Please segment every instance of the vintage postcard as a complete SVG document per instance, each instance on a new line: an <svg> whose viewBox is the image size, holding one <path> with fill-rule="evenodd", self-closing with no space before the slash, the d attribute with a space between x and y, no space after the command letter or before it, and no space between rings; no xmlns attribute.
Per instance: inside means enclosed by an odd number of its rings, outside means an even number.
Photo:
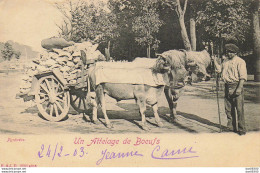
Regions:
<svg viewBox="0 0 260 173"><path fill-rule="evenodd" d="M260 77L259 65L260 59L259 0L225 0L81 0L0 0L0 168L47 167L240 167L253 168L246 171L256 172L260 164L260 109L259 105ZM22 172L22 168L16 170Z"/></svg>

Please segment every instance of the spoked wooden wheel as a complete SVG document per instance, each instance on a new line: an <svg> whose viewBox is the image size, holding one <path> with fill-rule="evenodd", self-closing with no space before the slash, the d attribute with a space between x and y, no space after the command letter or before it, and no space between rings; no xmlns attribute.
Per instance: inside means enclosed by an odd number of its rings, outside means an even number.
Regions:
<svg viewBox="0 0 260 173"><path fill-rule="evenodd" d="M88 94L87 88L82 88L78 89L74 89L70 90L70 95L71 105L77 112L81 113L85 113L89 108L88 104L87 103L87 92Z"/></svg>
<svg viewBox="0 0 260 173"><path fill-rule="evenodd" d="M67 115L69 110L70 102L69 92L64 90L64 86L53 76L48 76L40 78L38 87L37 92L35 96L35 100L39 111L45 119L49 120L50 121L60 121L64 119Z"/></svg>

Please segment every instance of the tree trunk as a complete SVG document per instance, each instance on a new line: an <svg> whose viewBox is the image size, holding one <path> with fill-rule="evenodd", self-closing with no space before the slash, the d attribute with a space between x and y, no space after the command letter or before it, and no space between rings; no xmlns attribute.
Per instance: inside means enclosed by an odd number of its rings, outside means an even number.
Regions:
<svg viewBox="0 0 260 173"><path fill-rule="evenodd" d="M147 50L147 57L150 58L151 57L150 53L151 53L150 45L148 45Z"/></svg>
<svg viewBox="0 0 260 173"><path fill-rule="evenodd" d="M111 41L108 41L108 48L107 46L108 52L108 62L110 59L110 49Z"/></svg>
<svg viewBox="0 0 260 173"><path fill-rule="evenodd" d="M191 50L191 46L187 33L186 27L184 21L184 15L179 17L179 21L181 29L181 35L183 40L184 46L186 50Z"/></svg>
<svg viewBox="0 0 260 173"><path fill-rule="evenodd" d="M110 59L110 41L108 42L108 46L109 47L105 48L105 55L106 61L109 61Z"/></svg>
<svg viewBox="0 0 260 173"><path fill-rule="evenodd" d="M219 59L220 57L222 61L223 59L224 49L224 45L222 35L223 34L219 33L219 38L218 42L220 43L218 43L219 49Z"/></svg>
<svg viewBox="0 0 260 173"><path fill-rule="evenodd" d="M191 47L192 51L196 51L196 25L195 20L196 19L192 18L190 20L190 29L191 43Z"/></svg>
<svg viewBox="0 0 260 173"><path fill-rule="evenodd" d="M254 45L253 49L254 55L256 61L255 66L256 64L256 69L254 77L254 80L258 82L260 81L260 36L259 19L259 11L258 13L259 5L259 0L256 0L252 3L253 11L252 21L253 25L253 40Z"/></svg>
<svg viewBox="0 0 260 173"><path fill-rule="evenodd" d="M110 46L111 42L109 40L108 42L108 47L107 47L110 52Z"/></svg>
<svg viewBox="0 0 260 173"><path fill-rule="evenodd" d="M128 60L132 60L132 52L133 48L132 50L133 47L132 43L129 43L128 52Z"/></svg>
<svg viewBox="0 0 260 173"><path fill-rule="evenodd" d="M188 0L185 0L185 2L183 10L182 9L180 3L180 1L178 0L176 0L177 5L176 6L176 12L178 16L179 20L179 22L181 29L181 34L183 41L185 49L189 51L190 49L191 51L191 46L190 41L188 37L186 28L184 20L184 15L186 11L187 3Z"/></svg>

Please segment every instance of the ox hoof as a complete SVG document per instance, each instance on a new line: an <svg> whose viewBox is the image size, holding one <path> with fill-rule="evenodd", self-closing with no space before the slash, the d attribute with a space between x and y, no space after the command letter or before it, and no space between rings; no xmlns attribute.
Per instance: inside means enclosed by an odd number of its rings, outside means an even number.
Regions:
<svg viewBox="0 0 260 173"><path fill-rule="evenodd" d="M176 122L176 118L172 118L172 116L169 121L171 123L175 123Z"/></svg>
<svg viewBox="0 0 260 173"><path fill-rule="evenodd" d="M97 120L93 120L94 125L95 124L99 124L100 122Z"/></svg>
<svg viewBox="0 0 260 173"><path fill-rule="evenodd" d="M149 131L151 129L147 126L142 126L142 129L145 131Z"/></svg>
<svg viewBox="0 0 260 173"><path fill-rule="evenodd" d="M141 126L143 130L147 131L151 130L150 129L145 122L145 124L142 123Z"/></svg>
<svg viewBox="0 0 260 173"><path fill-rule="evenodd" d="M114 128L113 127L113 124L106 124L106 127L110 129Z"/></svg>
<svg viewBox="0 0 260 173"><path fill-rule="evenodd" d="M165 125L160 121L156 121L156 123L158 126L159 127L163 127Z"/></svg>

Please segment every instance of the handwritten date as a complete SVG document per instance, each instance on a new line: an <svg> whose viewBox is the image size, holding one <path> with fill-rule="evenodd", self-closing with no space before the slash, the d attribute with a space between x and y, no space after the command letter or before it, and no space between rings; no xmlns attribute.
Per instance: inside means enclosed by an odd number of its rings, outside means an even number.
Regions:
<svg viewBox="0 0 260 173"><path fill-rule="evenodd" d="M182 159L188 159L195 158L199 157L199 156L196 150L195 151L193 147L184 147L172 149L166 148L161 147L160 145L156 145L151 151L150 156L151 159L169 160ZM64 147L58 143L55 145L46 145L42 144L39 151L38 152L38 156L40 159L45 157L48 158L52 159L52 161L56 158L63 158L68 156L78 158L85 158L88 154L87 150L83 147L75 148L71 150L70 151L70 152L64 150ZM145 157L145 154L144 154L137 150L133 150L121 151L119 150L115 151L111 151L108 149L102 149L99 158L96 162L96 165L100 165L104 162L114 160L129 159L133 159L139 157ZM95 152L95 156L97 153L99 152Z"/></svg>
<svg viewBox="0 0 260 173"><path fill-rule="evenodd" d="M38 150L38 156L39 158L48 157L52 159L52 161L57 157L61 158L62 157L72 156L75 157L79 157L81 158L87 155L88 153L83 146L79 148L73 149L71 153L68 153L64 152L64 147L61 145L60 145L57 143L54 149L54 151L51 145L48 145L46 148L44 144L41 145L41 148L39 152Z"/></svg>

